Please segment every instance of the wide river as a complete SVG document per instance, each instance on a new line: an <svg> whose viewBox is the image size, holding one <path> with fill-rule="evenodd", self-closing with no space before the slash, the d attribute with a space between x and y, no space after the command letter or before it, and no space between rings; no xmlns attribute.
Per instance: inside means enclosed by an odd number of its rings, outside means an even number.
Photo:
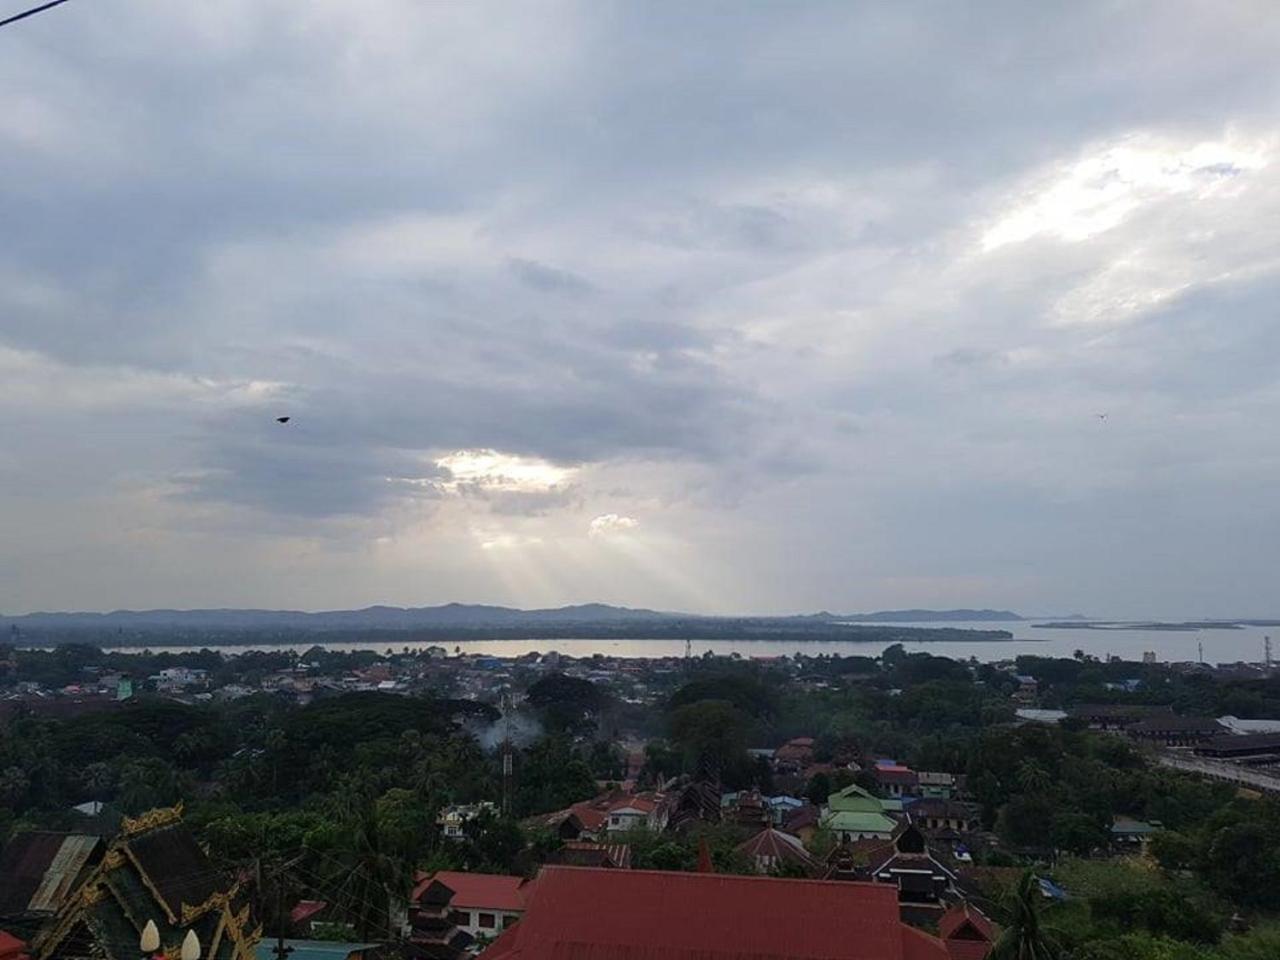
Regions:
<svg viewBox="0 0 1280 960"><path fill-rule="evenodd" d="M1191 661L1199 659L1201 644L1205 662L1263 661L1265 636L1272 636L1280 643L1280 627L1243 627L1238 629L1158 630L1136 628L1110 629L1039 628L1029 621L1009 623L896 624L892 626L950 626L977 630L992 629L1006 630L1014 634L1013 641L933 641L907 644L908 649L963 659L974 657L982 661L1009 659L1021 654L1070 658L1077 649L1101 659L1111 654L1127 660L1141 660L1144 652L1154 652L1159 661ZM456 646L466 653L482 653L506 657L553 650L572 657L588 657L594 654L632 658L680 656L686 651L682 640L534 639L469 641L449 645L450 651ZM708 651L718 655L740 654L743 658L788 655L796 653L876 656L887 646L884 642L836 641L790 642L722 640L693 642L692 652L696 657ZM301 652L313 646L314 642L279 644L209 646L229 654L251 650L294 650ZM405 643L344 642L336 639L323 645L333 650L404 648ZM151 651L181 652L191 647L149 646ZM434 645L435 641L409 642L411 650ZM120 647L123 652L137 652L142 647Z"/></svg>

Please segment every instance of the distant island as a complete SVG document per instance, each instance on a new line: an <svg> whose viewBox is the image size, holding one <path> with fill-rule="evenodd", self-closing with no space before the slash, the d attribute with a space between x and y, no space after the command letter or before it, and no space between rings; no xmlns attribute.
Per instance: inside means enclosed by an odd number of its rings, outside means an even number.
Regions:
<svg viewBox="0 0 1280 960"><path fill-rule="evenodd" d="M1036 629L1064 629L1114 631L1139 630L1150 631L1192 632L1209 629L1240 630L1246 625L1268 625L1264 622L1232 621L1139 622L1061 621L1057 622L1036 623L1031 626Z"/></svg>
<svg viewBox="0 0 1280 960"><path fill-rule="evenodd" d="M958 609L946 610L911 609L882 611L864 614L851 614L838 618L847 622L884 623L940 622L1019 622L1025 619L1018 614L1007 610L979 609Z"/></svg>
<svg viewBox="0 0 1280 960"><path fill-rule="evenodd" d="M998 641L1014 639L1008 630L910 626L900 624L1022 620L1016 613L991 610L909 610L841 615L827 613L781 616L712 616L629 608L595 603L554 608L527 610L501 606L453 603L428 607L373 606L357 610L307 611L254 609L120 610L107 613L79 612L45 612L0 617L0 626L14 642L52 644L77 641L115 646L162 642L169 644L292 642L320 634L331 640L433 640L441 643L499 639L704 640L827 642L859 642Z"/></svg>

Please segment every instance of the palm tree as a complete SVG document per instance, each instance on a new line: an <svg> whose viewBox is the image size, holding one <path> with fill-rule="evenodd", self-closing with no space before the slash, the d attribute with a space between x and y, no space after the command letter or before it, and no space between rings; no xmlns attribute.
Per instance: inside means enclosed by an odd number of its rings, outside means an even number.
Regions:
<svg viewBox="0 0 1280 960"><path fill-rule="evenodd" d="M380 825L375 799L357 789L349 789L341 801L340 822L340 846L328 860L333 869L332 882L338 904L363 939L382 940L394 936L393 919L408 894L412 881L411 859L408 851L397 848L395 841Z"/></svg>
<svg viewBox="0 0 1280 960"><path fill-rule="evenodd" d="M1015 775L1019 785L1026 793L1036 794L1046 792L1052 784L1052 779L1048 771L1034 759L1028 759L1021 764L1017 770Z"/></svg>
<svg viewBox="0 0 1280 960"><path fill-rule="evenodd" d="M1062 956L1056 932L1043 922L1043 898L1038 879L1028 869L1003 899L1004 925L1002 932L988 956L988 960L1057 960Z"/></svg>

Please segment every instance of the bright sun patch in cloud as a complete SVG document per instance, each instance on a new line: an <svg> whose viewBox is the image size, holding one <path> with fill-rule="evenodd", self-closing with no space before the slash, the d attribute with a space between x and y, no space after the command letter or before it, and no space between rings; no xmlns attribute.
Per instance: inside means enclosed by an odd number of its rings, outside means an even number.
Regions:
<svg viewBox="0 0 1280 960"><path fill-rule="evenodd" d="M437 486L452 493L464 489L519 493L546 493L560 489L572 482L578 472L577 468L557 466L549 461L503 453L492 449L459 450L437 459L434 464L448 474Z"/></svg>
<svg viewBox="0 0 1280 960"><path fill-rule="evenodd" d="M1175 196L1202 199L1236 176L1260 169L1268 163L1271 151L1266 145L1245 145L1230 141L1209 141L1189 146L1136 140L1100 150L1059 171L1048 183L1024 196L982 235L981 248L985 253L1044 234L1071 242L1081 242L1115 227L1145 202Z"/></svg>
<svg viewBox="0 0 1280 960"><path fill-rule="evenodd" d="M638 528L639 521L633 517L611 513L596 516L589 524L589 536L594 537L601 537L619 533L623 533Z"/></svg>

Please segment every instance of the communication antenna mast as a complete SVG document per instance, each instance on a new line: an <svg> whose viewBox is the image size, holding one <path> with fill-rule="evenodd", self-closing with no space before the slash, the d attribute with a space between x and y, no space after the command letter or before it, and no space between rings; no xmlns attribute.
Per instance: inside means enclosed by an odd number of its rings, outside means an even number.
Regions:
<svg viewBox="0 0 1280 960"><path fill-rule="evenodd" d="M502 803L502 813L504 817L510 816L513 770L512 747L512 726L511 711L513 707L511 694L503 694L501 702L504 728L504 737L501 750L502 754L502 772L503 780Z"/></svg>
<svg viewBox="0 0 1280 960"><path fill-rule="evenodd" d="M684 652L685 659L690 659L692 656L692 642L691 638L686 638L685 645L685 654Z"/></svg>
<svg viewBox="0 0 1280 960"><path fill-rule="evenodd" d="M1198 643L1198 652L1199 664L1204 664L1203 643L1202 641Z"/></svg>
<svg viewBox="0 0 1280 960"><path fill-rule="evenodd" d="M1272 664L1272 645L1270 636L1268 635L1264 637L1264 660L1266 669L1270 671Z"/></svg>

